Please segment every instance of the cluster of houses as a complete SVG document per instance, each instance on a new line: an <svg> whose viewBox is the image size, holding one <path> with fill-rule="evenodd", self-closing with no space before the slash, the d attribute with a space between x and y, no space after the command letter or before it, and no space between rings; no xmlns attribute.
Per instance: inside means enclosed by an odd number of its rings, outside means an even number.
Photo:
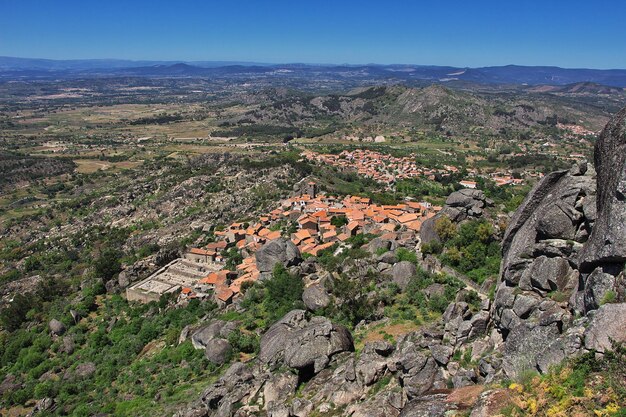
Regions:
<svg viewBox="0 0 626 417"><path fill-rule="evenodd" d="M300 155L307 160L342 168L354 170L359 174L391 187L398 180L421 177L430 179L434 179L437 174L444 176L459 172L458 168L454 166L446 165L438 169L421 167L416 164L415 160L415 156L397 157L366 149L359 149L350 151L345 150L338 154L323 154L307 150Z"/></svg>
<svg viewBox="0 0 626 417"><path fill-rule="evenodd" d="M233 223L223 230L214 232L216 240L200 248L192 248L184 256L184 263L197 265L198 270L206 272L203 276L183 286L176 283L166 289L170 292L177 284L182 298L197 298L214 297L217 304L228 304L241 293L242 287L249 285L259 279L260 273L256 264L255 253L266 242L282 237L288 238L304 253L316 256L323 250L346 241L359 233L372 233L403 244L418 241L422 222L436 214L442 208L426 202L409 201L394 205L381 205L372 203L370 199L356 196L336 197L318 193L316 183L309 182L300 195L283 200L278 208L261 217L254 223ZM151 288L150 280L162 279L162 275L153 276L128 289L126 293L133 292L133 300L142 300L158 299L159 293L150 298L134 292ZM226 268L227 255L233 251L240 254L243 260L234 267Z"/></svg>
<svg viewBox="0 0 626 417"><path fill-rule="evenodd" d="M445 165L441 168L437 169L418 167L413 156L397 157L366 149L359 149L351 151L345 150L338 154L322 154L307 150L300 154L307 160L351 170L355 170L359 174L386 185L390 188L399 180L420 177L434 180L436 175L446 176L454 173L458 173L459 169L455 166ZM523 180L512 176L512 172L497 172L484 177L494 180L497 186L522 184ZM478 184L473 180L463 180L458 183L463 187L475 189ZM484 176L477 174L476 170L471 169L467 171L469 177Z"/></svg>
<svg viewBox="0 0 626 417"><path fill-rule="evenodd" d="M338 197L318 193L316 184L311 182L306 184L301 194L282 201L279 207L261 217L254 223L235 222L222 230L214 231L215 241L201 247L191 249L180 259L162 268L151 276L127 289L128 299L146 302L159 299L162 294L179 292L182 298L197 298L214 297L218 303L227 304L240 294L243 287L259 279L260 273L256 265L255 254L266 242L283 237L289 238L301 252L316 256L322 251L343 242L360 233L372 233L401 243L418 241L422 222L442 209L425 202L408 201L394 205L381 205L372 203L370 199L356 196ZM418 167L412 157L396 157L369 150L360 149L351 151L344 151L337 155L305 151L301 154L306 159L357 171L361 175L371 178L390 187L399 179L418 177L434 178L436 174L447 175L458 172L458 168L446 165L441 169L429 169ZM513 177L511 172L497 172L488 175L497 185L520 184L523 180ZM477 182L468 179L459 182L464 188L477 188ZM467 172L469 177L484 176L471 169ZM237 265L230 258L233 254L237 254Z"/></svg>

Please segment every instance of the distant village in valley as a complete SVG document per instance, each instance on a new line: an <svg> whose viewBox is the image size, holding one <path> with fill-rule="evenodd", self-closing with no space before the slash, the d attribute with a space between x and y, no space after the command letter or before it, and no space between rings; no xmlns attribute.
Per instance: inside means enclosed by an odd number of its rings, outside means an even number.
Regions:
<svg viewBox="0 0 626 417"><path fill-rule="evenodd" d="M437 175L446 176L459 173L460 169L456 166L444 164L441 168L432 168L420 166L416 163L415 155L396 157L376 151L367 149L359 149L351 151L345 150L338 154L323 154L308 150L303 152L302 156L309 161L341 168L355 170L358 174L382 184L386 185L387 189L392 189L398 180L417 178L435 179ZM524 180L520 177L515 178L513 172L509 170L494 172L488 175L478 174L477 169L467 169L468 178L481 176L493 180L497 186L522 184ZM462 180L458 183L464 188L476 188L476 181ZM544 174L533 172L525 172L524 174L531 177L539 177Z"/></svg>

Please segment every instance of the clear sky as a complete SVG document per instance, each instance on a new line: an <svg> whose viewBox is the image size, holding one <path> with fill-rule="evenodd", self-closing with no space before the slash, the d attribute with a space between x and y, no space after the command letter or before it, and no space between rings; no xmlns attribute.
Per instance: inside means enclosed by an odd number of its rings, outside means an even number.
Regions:
<svg viewBox="0 0 626 417"><path fill-rule="evenodd" d="M310 0L187 1L135 0L0 0L0 55L60 59L113 58L144 60L227 60L278 63L399 63L468 66L480 66L512 64L599 68L626 68L626 0L487 0L374 1Z"/></svg>

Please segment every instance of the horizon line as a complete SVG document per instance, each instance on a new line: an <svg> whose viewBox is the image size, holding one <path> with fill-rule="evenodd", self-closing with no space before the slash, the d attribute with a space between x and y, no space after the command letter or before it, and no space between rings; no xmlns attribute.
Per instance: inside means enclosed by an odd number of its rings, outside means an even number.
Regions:
<svg viewBox="0 0 626 417"><path fill-rule="evenodd" d="M626 68L618 68L578 67L565 67L557 65L543 64L532 65L528 64L515 64L515 63L491 65L467 66L437 64L397 63L378 63L374 62L364 63L323 63L290 61L280 62L272 62L226 59L195 59L191 60L181 59L154 59L122 58L52 58L0 55L0 58L31 60L41 60L61 62L74 61L122 61L139 63L142 62L160 62L176 64L179 63L185 64L194 63L231 63L241 65L262 65L266 66L277 65L299 65L322 66L409 66L432 67L448 67L460 69L476 69L494 67L537 67L556 68L570 70L598 70L602 71L621 70L626 70Z"/></svg>

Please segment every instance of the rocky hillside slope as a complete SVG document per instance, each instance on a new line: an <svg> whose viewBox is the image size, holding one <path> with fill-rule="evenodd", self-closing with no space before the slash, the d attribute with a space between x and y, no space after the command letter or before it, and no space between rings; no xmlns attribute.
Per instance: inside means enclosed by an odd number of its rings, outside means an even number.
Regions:
<svg viewBox="0 0 626 417"><path fill-rule="evenodd" d="M626 208L624 201L626 129L626 108L614 117L604 130L596 146L595 169L583 163L569 170L550 174L536 185L511 220L503 240L501 274L493 302L482 292L473 302L466 289L456 288L457 295L438 320L390 340L370 340L358 347L350 330L322 315L326 307L349 302L347 294L332 293L333 284L343 276L358 284L375 275L378 288L384 288L390 282L409 282L398 289L409 297L418 292L428 299L446 286L433 283L410 262L400 261L394 243L377 238L363 247L371 256L343 260L337 272L329 273L317 258L296 261L300 256L277 256L276 260L291 259L286 266L294 278L302 280L306 287L302 298L307 310L292 310L274 324L261 336L259 356L247 363L235 362L206 390L201 398L175 415L179 417L224 416L421 416L470 415L475 417L495 415L507 402L508 395L501 390L484 390L488 384L507 379L519 379L529 372L543 371L567 358L589 352L605 353L613 348L612 342L626 342L626 291L623 268L626 257L624 227ZM354 331L370 326L392 327L393 323L383 319L378 323L359 322ZM194 337L217 325L214 321L192 332ZM459 212L450 203L443 212Z"/></svg>
<svg viewBox="0 0 626 417"><path fill-rule="evenodd" d="M456 134L470 134L478 129L483 133L501 135L503 130L523 132L532 129L538 132L558 121L568 124L581 124L593 131L599 131L608 119L609 113L601 109L593 97L565 92L539 92L533 91L512 93L508 92L484 92L437 85L421 88L413 88L401 86L382 86L366 88L358 88L347 93L315 96L279 89L271 89L243 97L247 105L252 106L251 110L237 114L223 121L221 136L235 136L254 127L291 127L305 135L312 134L311 127L316 127L319 131L336 131L347 124L358 122L360 126L385 126L394 129L418 126L422 130ZM616 102L611 102L612 109L618 108Z"/></svg>

